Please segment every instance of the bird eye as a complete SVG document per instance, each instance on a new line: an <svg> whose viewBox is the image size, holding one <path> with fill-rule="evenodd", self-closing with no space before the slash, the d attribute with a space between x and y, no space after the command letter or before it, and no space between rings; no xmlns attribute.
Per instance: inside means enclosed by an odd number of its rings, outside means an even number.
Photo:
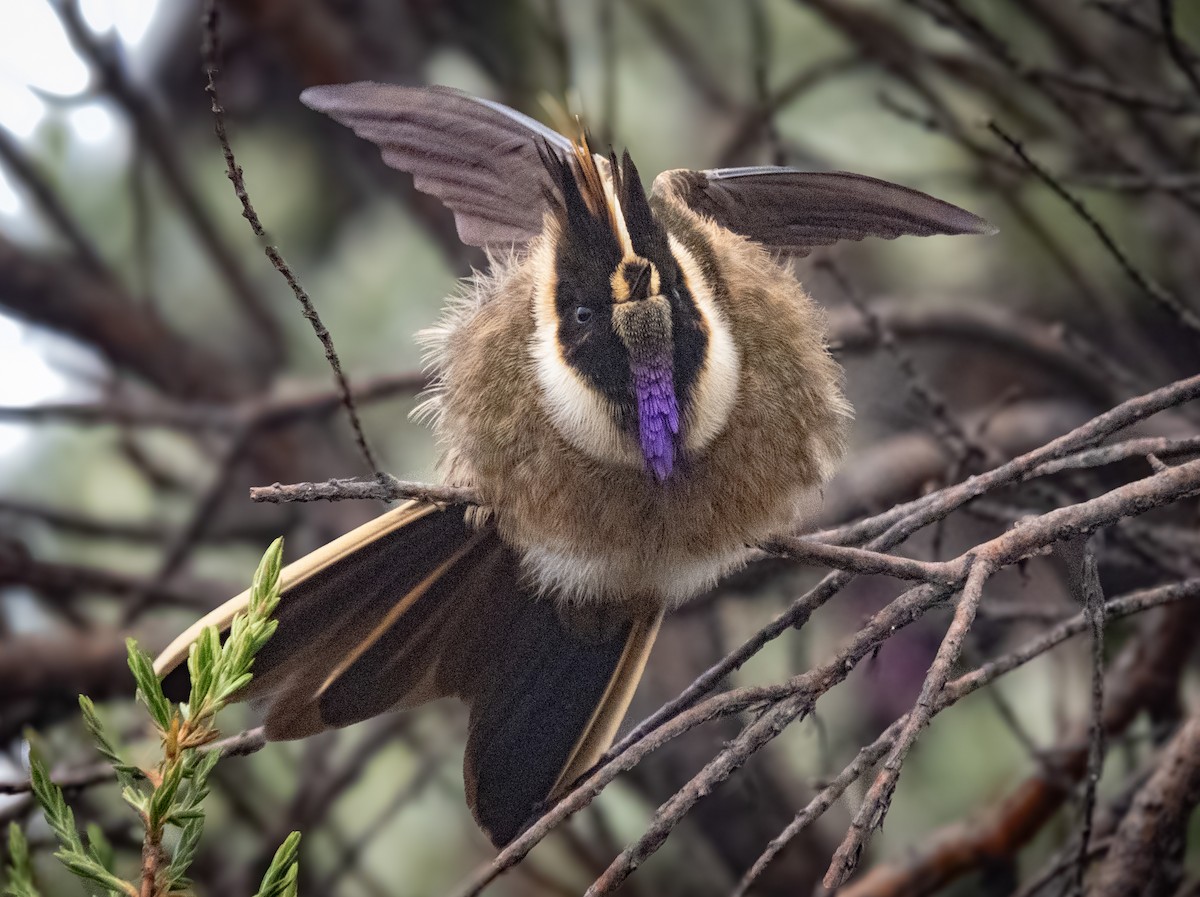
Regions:
<svg viewBox="0 0 1200 897"><path fill-rule="evenodd" d="M581 306L576 309L575 316L578 323L585 324L591 320L593 316L593 311L590 307Z"/></svg>

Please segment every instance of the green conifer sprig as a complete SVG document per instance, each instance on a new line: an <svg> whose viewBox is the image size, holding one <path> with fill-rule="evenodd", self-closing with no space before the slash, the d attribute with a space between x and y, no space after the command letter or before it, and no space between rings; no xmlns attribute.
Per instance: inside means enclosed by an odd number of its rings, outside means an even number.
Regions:
<svg viewBox="0 0 1200 897"><path fill-rule="evenodd" d="M189 893L188 870L197 852L204 825L203 803L209 792L208 781L221 753L204 748L219 737L214 717L251 681L254 658L277 628L272 616L280 598L281 538L268 547L255 573L246 610L235 617L223 645L217 627L208 627L190 650L187 664L193 685L187 703L175 705L166 698L150 657L131 638L127 643L129 665L137 686L137 698L146 707L160 739L162 754L154 769L142 770L125 762L89 698L80 695L80 712L98 750L113 769L125 801L137 811L145 829L140 878L133 882L113 873L114 852L98 827L90 825L86 844L78 832L72 811L37 750L30 750L31 788L60 845L55 855L77 876L111 895L175 897ZM255 897L296 897L299 832L293 832L278 849ZM8 897L41 897L35 885L28 843L15 823L9 829ZM180 829L173 851L164 844L167 827Z"/></svg>

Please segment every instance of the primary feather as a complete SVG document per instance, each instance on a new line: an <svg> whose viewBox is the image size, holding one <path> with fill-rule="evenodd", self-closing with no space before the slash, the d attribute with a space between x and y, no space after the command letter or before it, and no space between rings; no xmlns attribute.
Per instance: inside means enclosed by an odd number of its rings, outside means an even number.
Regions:
<svg viewBox="0 0 1200 897"><path fill-rule="evenodd" d="M761 166L700 171L678 170L664 172L656 178L652 192L659 198L674 196L693 211L711 218L719 225L766 246L796 256L806 256L813 248L845 240L861 240L868 237L891 239L907 235L922 236L996 233L994 227L974 214L916 190L868 176L846 172L808 172L785 167Z"/></svg>

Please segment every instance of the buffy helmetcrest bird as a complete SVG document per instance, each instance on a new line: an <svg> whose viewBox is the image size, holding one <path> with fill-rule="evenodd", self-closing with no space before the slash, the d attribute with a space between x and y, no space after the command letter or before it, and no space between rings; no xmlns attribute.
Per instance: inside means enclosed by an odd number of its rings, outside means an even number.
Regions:
<svg viewBox="0 0 1200 897"><path fill-rule="evenodd" d="M425 338L436 381L423 407L440 439L445 480L474 489L484 504L474 509L408 502L285 568L277 632L259 656L246 697L264 701L269 738L294 739L446 695L457 695L471 707L464 775L468 802L478 822L497 846L507 843L605 751L624 715L666 610L702 592L743 563L756 542L790 527L840 462L851 411L841 389L841 371L826 349L824 317L781 261L842 239L992 232L981 218L917 191L861 175L764 167L662 172L647 195L630 155L595 155L584 137L574 141L505 106L442 87L418 88L359 83L308 89L301 99L379 146L386 164L414 175L416 188L440 198L453 212L462 241L491 251L491 271L476 275ZM247 597L229 601L179 637L156 662L170 694L187 693L186 652L204 624L227 625Z"/></svg>

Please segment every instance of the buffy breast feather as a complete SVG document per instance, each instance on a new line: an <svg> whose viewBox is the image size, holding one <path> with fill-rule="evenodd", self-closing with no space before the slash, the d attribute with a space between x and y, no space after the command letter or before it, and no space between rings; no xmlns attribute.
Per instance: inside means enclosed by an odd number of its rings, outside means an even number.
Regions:
<svg viewBox="0 0 1200 897"><path fill-rule="evenodd" d="M379 146L384 160L452 209L463 242L491 250L491 271L474 277L425 338L437 380L419 413L433 420L447 482L473 488L486 504L474 509L407 502L284 569L278 631L259 656L245 698L264 701L269 738L298 738L451 694L471 707L464 775L470 809L495 844L506 844L607 749L631 699L665 611L704 591L744 562L752 545L787 528L840 462L851 412L841 390L841 371L826 349L823 315L781 261L842 239L990 233L993 228L973 214L914 190L861 175L764 167L662 172L647 195L630 155L605 157L509 108L444 87L416 88L362 83L309 89L301 99ZM178 638L156 662L170 695L187 695L187 651L204 624L226 625L247 599L243 594L214 611Z"/></svg>

